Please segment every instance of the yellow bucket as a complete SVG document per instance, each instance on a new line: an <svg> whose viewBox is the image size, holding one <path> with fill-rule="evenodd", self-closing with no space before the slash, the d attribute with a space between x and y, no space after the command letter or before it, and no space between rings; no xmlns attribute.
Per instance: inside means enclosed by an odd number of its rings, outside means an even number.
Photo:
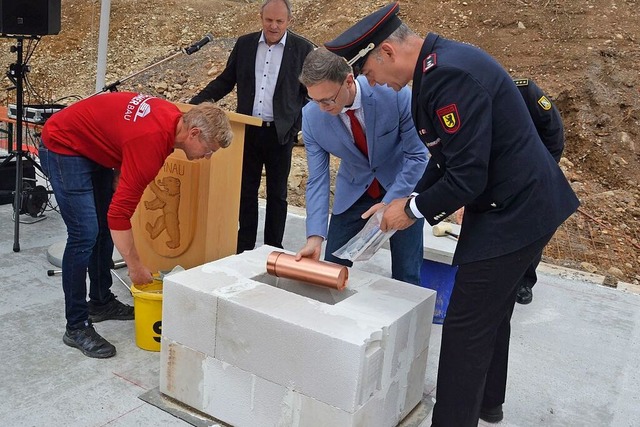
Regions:
<svg viewBox="0 0 640 427"><path fill-rule="evenodd" d="M159 279L154 279L153 283L140 285L132 284L131 287L134 303L135 329L136 345L142 349L150 351L160 351L162 312L162 300L163 282Z"/></svg>

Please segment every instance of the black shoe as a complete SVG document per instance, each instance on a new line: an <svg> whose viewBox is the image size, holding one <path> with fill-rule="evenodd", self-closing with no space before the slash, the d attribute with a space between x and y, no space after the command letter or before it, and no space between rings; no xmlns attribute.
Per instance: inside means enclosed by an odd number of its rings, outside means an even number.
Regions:
<svg viewBox="0 0 640 427"><path fill-rule="evenodd" d="M516 300L519 304L521 304L525 305L531 303L533 298L532 292L532 288L527 286L523 286L518 289Z"/></svg>
<svg viewBox="0 0 640 427"><path fill-rule="evenodd" d="M134 320L134 308L121 302L115 297L106 304L100 306L90 301L88 305L89 309L89 319L94 323L101 322L107 320Z"/></svg>
<svg viewBox="0 0 640 427"><path fill-rule="evenodd" d="M114 356L116 353L116 348L97 333L90 322L86 322L84 328L78 329L67 329L63 337L63 341L67 346L78 348L86 356L94 358L108 358Z"/></svg>
<svg viewBox="0 0 640 427"><path fill-rule="evenodd" d="M492 408L481 408L480 415L480 419L481 419L489 423L497 423L503 419L502 405Z"/></svg>

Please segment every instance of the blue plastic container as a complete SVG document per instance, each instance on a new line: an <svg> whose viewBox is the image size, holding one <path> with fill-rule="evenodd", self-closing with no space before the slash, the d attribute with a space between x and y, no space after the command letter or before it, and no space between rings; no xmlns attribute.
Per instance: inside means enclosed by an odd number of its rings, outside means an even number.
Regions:
<svg viewBox="0 0 640 427"><path fill-rule="evenodd" d="M437 291L433 322L435 324L442 324L445 318L458 267L432 261L424 259L421 268L421 286Z"/></svg>

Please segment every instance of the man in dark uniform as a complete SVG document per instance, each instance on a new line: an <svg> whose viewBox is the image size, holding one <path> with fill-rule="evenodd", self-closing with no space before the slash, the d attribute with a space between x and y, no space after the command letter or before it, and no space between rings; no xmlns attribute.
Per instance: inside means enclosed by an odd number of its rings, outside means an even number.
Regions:
<svg viewBox="0 0 640 427"><path fill-rule="evenodd" d="M412 111L416 129L432 155L423 177L416 188L417 196L393 200L385 212L381 226L383 230L405 228L422 216L433 226L463 206L466 213L453 261L459 266L443 327L436 395L432 426L476 427L479 417L492 423L503 419L502 405L505 399L510 323L520 279L561 223L577 209L579 202L557 164L540 139L522 97L509 74L489 55L473 46L448 40L431 33L423 40L397 18L399 3L392 3L363 19L325 46L349 60L372 83L386 84L397 90L412 81Z"/></svg>
<svg viewBox="0 0 640 427"><path fill-rule="evenodd" d="M555 106L542 90L532 80L525 78L513 79L524 100L540 138L556 162L559 163L565 144L563 123L559 112ZM516 301L521 304L529 304L533 299L532 289L537 281L536 269L542 257L541 251L528 268L519 283Z"/></svg>

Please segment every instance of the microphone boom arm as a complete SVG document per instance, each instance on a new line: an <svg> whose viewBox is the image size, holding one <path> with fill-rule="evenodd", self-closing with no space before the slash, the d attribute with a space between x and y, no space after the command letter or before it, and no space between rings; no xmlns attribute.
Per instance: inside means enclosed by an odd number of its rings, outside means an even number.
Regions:
<svg viewBox="0 0 640 427"><path fill-rule="evenodd" d="M103 87L102 90L96 92L89 96L90 97L103 93L108 91L111 92L117 91L117 87L124 82L134 77L147 71L152 68L169 61L182 54L186 54L189 55L200 49L202 46L213 39L208 33L204 38L208 40L201 45L195 50L189 53L188 49L192 49L204 40L204 39L188 48L184 48L168 57L161 60L125 77Z"/></svg>

